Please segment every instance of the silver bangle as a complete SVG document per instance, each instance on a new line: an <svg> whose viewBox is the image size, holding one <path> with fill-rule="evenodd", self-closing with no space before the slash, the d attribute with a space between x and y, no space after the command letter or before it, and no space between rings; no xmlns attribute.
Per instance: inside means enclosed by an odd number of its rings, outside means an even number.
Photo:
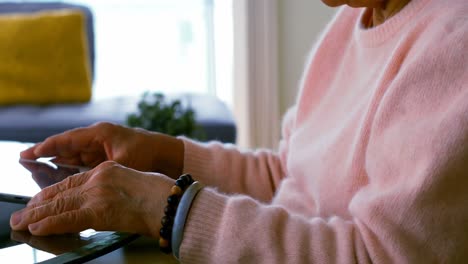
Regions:
<svg viewBox="0 0 468 264"><path fill-rule="evenodd" d="M182 196L176 211L172 232L171 247L174 255L176 259L179 259L179 252L180 246L182 242L183 234L188 214L191 206L194 199L198 193L203 187L203 185L197 181L196 181L187 188Z"/></svg>

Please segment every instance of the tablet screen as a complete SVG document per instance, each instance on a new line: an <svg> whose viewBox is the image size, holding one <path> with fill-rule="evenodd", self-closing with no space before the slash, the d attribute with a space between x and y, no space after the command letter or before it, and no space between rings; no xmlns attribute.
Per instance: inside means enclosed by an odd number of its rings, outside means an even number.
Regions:
<svg viewBox="0 0 468 264"><path fill-rule="evenodd" d="M31 173L23 166L19 162L20 155L19 153L30 145L21 143L11 142L0 142L0 181L0 193L4 193L27 196L32 196L39 192L40 188L31 177Z"/></svg>

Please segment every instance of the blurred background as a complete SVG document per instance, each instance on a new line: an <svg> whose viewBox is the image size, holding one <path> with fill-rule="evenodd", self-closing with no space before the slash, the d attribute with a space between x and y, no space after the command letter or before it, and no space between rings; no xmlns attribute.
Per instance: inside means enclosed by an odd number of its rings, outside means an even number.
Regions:
<svg viewBox="0 0 468 264"><path fill-rule="evenodd" d="M322 30L336 10L325 6L320 0L79 0L53 1L37 0L33 2L62 2L86 6L92 11L94 22L95 67L91 101L96 101L115 97L140 95L145 91L154 91L164 93L190 93L210 95L225 103L233 115L237 129L237 144L243 147L255 147L276 148L280 135L281 117L294 102L308 53ZM25 1L0 1L5 2L29 2Z"/></svg>

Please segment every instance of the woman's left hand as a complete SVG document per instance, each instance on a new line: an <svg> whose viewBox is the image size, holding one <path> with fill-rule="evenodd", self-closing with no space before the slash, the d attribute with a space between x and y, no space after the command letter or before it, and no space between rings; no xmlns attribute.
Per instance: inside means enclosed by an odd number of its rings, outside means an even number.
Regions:
<svg viewBox="0 0 468 264"><path fill-rule="evenodd" d="M163 215L164 205L174 181L164 175L153 173L145 173L124 167L112 161L107 161L89 171L71 176L60 182L44 189L32 198L26 208L12 214L10 224L13 230L28 230L34 235L44 235L70 233L74 233L91 228L99 231L108 230L136 233L159 238L160 220Z"/></svg>

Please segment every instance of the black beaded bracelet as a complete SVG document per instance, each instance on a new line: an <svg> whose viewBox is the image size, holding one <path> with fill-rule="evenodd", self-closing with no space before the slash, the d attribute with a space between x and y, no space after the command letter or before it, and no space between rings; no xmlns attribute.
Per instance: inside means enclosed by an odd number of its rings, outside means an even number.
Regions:
<svg viewBox="0 0 468 264"><path fill-rule="evenodd" d="M160 250L168 254L172 252L171 240L175 214L180 200L182 196L185 191L194 181L190 174L183 174L176 180L175 184L171 189L171 193L167 200L167 205L164 210L164 215L161 220L161 224L159 244Z"/></svg>

